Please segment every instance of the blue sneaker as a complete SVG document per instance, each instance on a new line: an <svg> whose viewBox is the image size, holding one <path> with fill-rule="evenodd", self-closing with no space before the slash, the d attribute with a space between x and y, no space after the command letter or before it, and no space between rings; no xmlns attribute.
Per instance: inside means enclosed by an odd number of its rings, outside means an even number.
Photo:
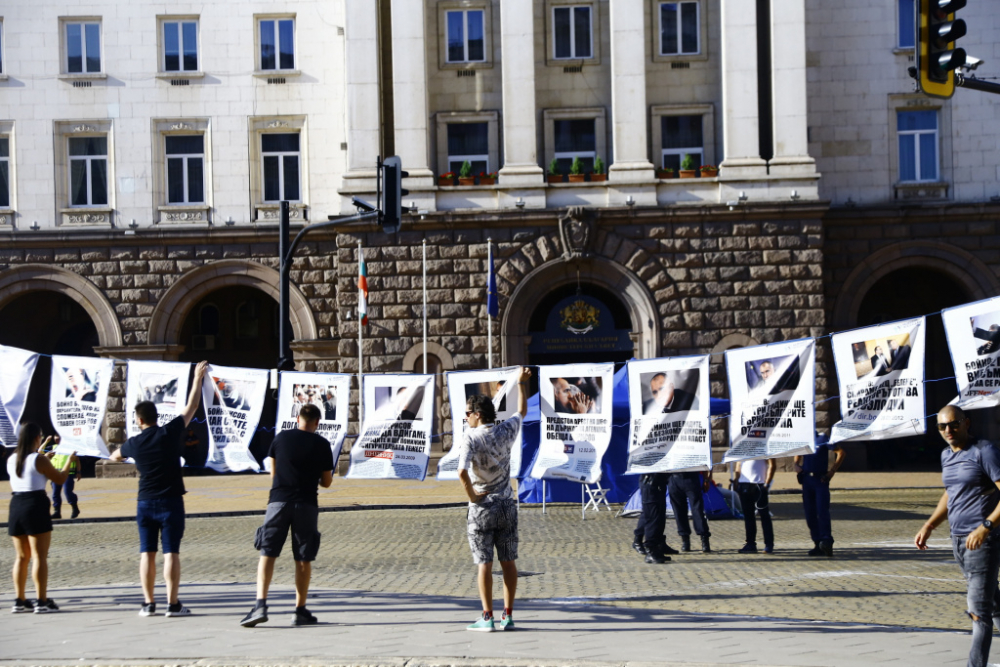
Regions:
<svg viewBox="0 0 1000 667"><path fill-rule="evenodd" d="M467 630L471 631L486 632L495 632L495 627L493 618L482 618L482 617L471 625L467 626Z"/></svg>
<svg viewBox="0 0 1000 667"><path fill-rule="evenodd" d="M500 624L500 631L511 631L515 630L515 624L512 618L512 615L508 615L505 613L502 617Z"/></svg>

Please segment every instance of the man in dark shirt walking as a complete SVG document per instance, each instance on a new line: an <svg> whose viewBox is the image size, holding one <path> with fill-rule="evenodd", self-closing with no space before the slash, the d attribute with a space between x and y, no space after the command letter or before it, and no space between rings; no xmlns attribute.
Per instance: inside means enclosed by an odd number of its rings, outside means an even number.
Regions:
<svg viewBox="0 0 1000 667"><path fill-rule="evenodd" d="M319 548L317 484L327 488L331 487L334 461L329 441L316 433L322 415L316 405L310 403L302 406L297 418L297 429L282 431L272 442L269 452L272 485L264 522L257 532L254 545L260 552L257 579L257 597L255 607L239 622L246 628L268 621L266 601L276 559L280 555L290 528L295 568L296 607L292 625L300 626L317 624L317 618L306 609L306 600L311 576L311 563L316 557Z"/></svg>
<svg viewBox="0 0 1000 667"><path fill-rule="evenodd" d="M144 596L144 602L139 616L153 616L156 611L154 592L156 572L156 553L161 532L164 555L164 578L167 589L168 607L166 616L186 616L191 612L179 602L180 563L179 550L185 527L184 488L180 463L184 447L184 434L200 403L202 380L207 368L207 361L202 361L197 366L187 403L182 413L164 426L157 426L158 414L155 404L149 401L140 402L135 407L136 416L141 430L140 434L129 439L109 457L113 462L128 458L134 460L140 476L136 513L140 539L140 575Z"/></svg>

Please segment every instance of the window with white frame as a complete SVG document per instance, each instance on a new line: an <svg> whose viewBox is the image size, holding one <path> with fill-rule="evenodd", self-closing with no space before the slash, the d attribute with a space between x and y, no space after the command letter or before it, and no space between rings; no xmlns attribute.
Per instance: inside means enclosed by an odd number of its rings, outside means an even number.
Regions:
<svg viewBox="0 0 1000 667"><path fill-rule="evenodd" d="M593 118L584 119L557 119L553 121L554 157L557 162L559 174L569 174L574 159L579 158L584 172L589 172L593 170L594 160L597 154L597 145L596 122Z"/></svg>
<svg viewBox="0 0 1000 667"><path fill-rule="evenodd" d="M284 200L296 203L301 200L300 169L300 133L266 133L261 135L263 202L278 202Z"/></svg>
<svg viewBox="0 0 1000 667"><path fill-rule="evenodd" d="M162 72L194 72L199 70L198 37L198 21L193 19L175 20L162 20Z"/></svg>
<svg viewBox="0 0 1000 667"><path fill-rule="evenodd" d="M659 51L660 55L668 56L683 55L695 55L700 53L700 4L698 0L678 2L659 2L659 22L660 30Z"/></svg>
<svg viewBox="0 0 1000 667"><path fill-rule="evenodd" d="M458 173L465 161L470 162L473 176L482 173L490 173L489 152L489 134L487 122L469 122L467 123L451 123L447 125L448 155L448 170Z"/></svg>
<svg viewBox="0 0 1000 667"><path fill-rule="evenodd" d="M938 135L938 113L934 110L923 110L919 111L897 111L897 133L899 149L899 179L903 182L931 182L939 180Z"/></svg>
<svg viewBox="0 0 1000 667"><path fill-rule="evenodd" d="M915 24L916 0L897 0L898 12L898 34L897 47L901 49L911 49L915 47L915 38L916 28Z"/></svg>
<svg viewBox="0 0 1000 667"><path fill-rule="evenodd" d="M106 136L92 136L88 137L72 137L68 138L69 196L70 207L83 207L104 206L108 205L108 140Z"/></svg>
<svg viewBox="0 0 1000 667"><path fill-rule="evenodd" d="M695 170L704 163L703 115L662 115L660 119L661 133L661 168L679 170L685 155L690 154L694 161Z"/></svg>
<svg viewBox="0 0 1000 667"><path fill-rule="evenodd" d="M10 176L10 140L8 136L0 135L0 208L9 208L11 203L10 185L11 181Z"/></svg>
<svg viewBox="0 0 1000 667"><path fill-rule="evenodd" d="M167 204L203 204L205 200L205 167L204 134L194 135L168 135L164 137L165 144Z"/></svg>
<svg viewBox="0 0 1000 667"><path fill-rule="evenodd" d="M588 59L593 57L593 7L589 5L552 6L552 24L553 58L558 60L563 59Z"/></svg>
<svg viewBox="0 0 1000 667"><path fill-rule="evenodd" d="M99 21L64 21L65 72L71 74L94 74L102 72L101 53L101 25Z"/></svg>
<svg viewBox="0 0 1000 667"><path fill-rule="evenodd" d="M258 19L260 70L295 70L295 39L294 34L295 22L293 18L264 18Z"/></svg>
<svg viewBox="0 0 1000 667"><path fill-rule="evenodd" d="M445 12L445 19L447 35L447 63L485 62L486 58L485 33L485 11L481 9L473 10L450 10Z"/></svg>

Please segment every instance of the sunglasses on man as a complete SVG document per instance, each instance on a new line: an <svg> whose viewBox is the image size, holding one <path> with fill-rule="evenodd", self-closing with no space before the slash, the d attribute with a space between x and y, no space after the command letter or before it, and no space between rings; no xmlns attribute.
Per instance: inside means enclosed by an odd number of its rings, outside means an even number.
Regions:
<svg viewBox="0 0 1000 667"><path fill-rule="evenodd" d="M965 420L953 420L953 421L941 423L937 423L937 427L939 431L943 433L949 428L953 431L957 431L961 427Z"/></svg>

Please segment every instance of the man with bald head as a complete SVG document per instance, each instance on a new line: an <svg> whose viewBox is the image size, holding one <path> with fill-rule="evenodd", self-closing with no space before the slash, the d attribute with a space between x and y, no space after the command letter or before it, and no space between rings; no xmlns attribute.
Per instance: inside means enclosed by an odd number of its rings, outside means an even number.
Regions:
<svg viewBox="0 0 1000 667"><path fill-rule="evenodd" d="M937 428L948 445L942 452L942 475L945 491L931 516L916 535L915 542L918 549L925 550L932 531L947 518L949 522L954 555L967 582L967 613L973 621L973 640L968 662L969 667L981 667L988 663L993 624L1000 628L1000 590L998 586L998 571L1000 567L1000 530L993 529L1000 520L1000 452L988 440L975 440L969 433L970 421L960 407L947 405L937 414Z"/></svg>

